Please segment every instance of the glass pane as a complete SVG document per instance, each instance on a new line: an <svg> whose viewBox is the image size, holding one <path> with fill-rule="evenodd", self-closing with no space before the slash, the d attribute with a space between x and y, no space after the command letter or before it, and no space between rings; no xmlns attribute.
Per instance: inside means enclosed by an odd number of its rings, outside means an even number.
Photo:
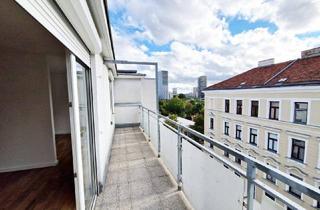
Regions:
<svg viewBox="0 0 320 210"><path fill-rule="evenodd" d="M77 83L78 87L79 107L80 126L81 144L82 159L83 169L84 191L85 195L85 203L86 209L89 209L95 195L93 186L92 158L91 156L92 140L89 117L89 108L88 93L86 69L84 67L77 63Z"/></svg>

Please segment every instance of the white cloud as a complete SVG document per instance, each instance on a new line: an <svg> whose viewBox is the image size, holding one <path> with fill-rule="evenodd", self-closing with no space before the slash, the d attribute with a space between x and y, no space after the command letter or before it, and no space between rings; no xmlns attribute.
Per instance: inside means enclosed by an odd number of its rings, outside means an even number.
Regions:
<svg viewBox="0 0 320 210"><path fill-rule="evenodd" d="M275 19L280 28L295 32L296 33L304 33L308 32L319 31L320 21L320 2L313 0L308 1L304 0L297 0L293 1L285 0L280 2L277 6L277 10Z"/></svg>
<svg viewBox="0 0 320 210"><path fill-rule="evenodd" d="M111 10L125 10L127 25L133 25L139 28L139 32L132 34L125 33L118 27L113 29L113 33L116 56L119 59L147 61L155 61L159 62L160 69L169 70L170 87L178 87L184 91L191 91L191 87L196 85L196 78L204 74L208 76L209 82L217 82L256 66L258 61L269 58L275 58L279 62L299 57L302 50L320 46L320 36L301 39L297 38L294 34L306 33L319 30L320 19L317 23L319 15L316 17L320 10L317 6L319 1L291 1L287 0L281 1L274 1L254 0L249 3L245 0L233 1L229 0L213 1L191 0L187 2L180 0L165 0L161 1L153 0L146 1L120 0L112 0L110 4ZM263 28L247 31L232 36L225 21L220 15L240 17L250 21L261 19L273 22L278 26L279 30L271 34L267 29ZM137 43L136 40L150 40L158 44L165 44L170 43L170 51L150 52L145 44Z"/></svg>

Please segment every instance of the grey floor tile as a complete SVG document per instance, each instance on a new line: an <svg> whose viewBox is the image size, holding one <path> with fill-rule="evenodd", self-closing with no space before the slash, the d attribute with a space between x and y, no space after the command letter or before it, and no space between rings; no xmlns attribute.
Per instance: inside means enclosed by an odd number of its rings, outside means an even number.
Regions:
<svg viewBox="0 0 320 210"><path fill-rule="evenodd" d="M179 194L176 193L176 187L171 181L159 161L155 156L144 136L138 127L133 128L118 128L115 130L115 134L111 152L111 158L109 163L106 184L103 192L98 196L95 209L119 209L123 210L130 209L159 210L166 209L186 209L185 205Z"/></svg>

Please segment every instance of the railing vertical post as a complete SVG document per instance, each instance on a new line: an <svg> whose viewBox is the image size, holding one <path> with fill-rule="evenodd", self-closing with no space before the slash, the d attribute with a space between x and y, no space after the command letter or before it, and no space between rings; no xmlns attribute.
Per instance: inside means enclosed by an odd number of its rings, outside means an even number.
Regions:
<svg viewBox="0 0 320 210"><path fill-rule="evenodd" d="M178 166L177 180L178 182L178 190L180 191L182 188L182 141L181 132L181 128L182 127L178 126L178 133L177 150L178 152L177 151L178 159L177 157L178 164L177 162Z"/></svg>
<svg viewBox="0 0 320 210"><path fill-rule="evenodd" d="M160 158L161 146L160 130L160 117L161 116L157 115L157 129L158 137L157 135L158 139L158 158Z"/></svg>
<svg viewBox="0 0 320 210"><path fill-rule="evenodd" d="M141 110L141 120L140 124L143 131L144 131L144 115L143 111L144 113L143 106L140 106Z"/></svg>
<svg viewBox="0 0 320 210"><path fill-rule="evenodd" d="M247 210L253 210L254 208L253 203L254 205L254 180L256 177L256 168L253 164L253 163L249 161L247 164Z"/></svg>
<svg viewBox="0 0 320 210"><path fill-rule="evenodd" d="M147 109L148 113L148 137L149 139L147 140L151 141L150 134L150 113L149 109Z"/></svg>

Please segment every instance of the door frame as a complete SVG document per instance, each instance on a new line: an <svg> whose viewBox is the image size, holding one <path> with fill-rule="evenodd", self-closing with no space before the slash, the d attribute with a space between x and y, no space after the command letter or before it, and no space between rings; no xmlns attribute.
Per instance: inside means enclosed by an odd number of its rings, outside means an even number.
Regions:
<svg viewBox="0 0 320 210"><path fill-rule="evenodd" d="M79 105L77 87L76 63L76 59L74 55L67 50L66 51L66 59L67 75L68 91L69 105L68 103L69 109L71 136L73 167L74 176L75 194L76 208L80 210L85 209L84 188L83 181L83 177L81 149L81 144L80 125L79 108L78 103Z"/></svg>
<svg viewBox="0 0 320 210"><path fill-rule="evenodd" d="M92 161L92 181L94 189L94 197L90 207L91 210L95 205L96 198L98 193L98 183L97 170L96 149L95 138L94 121L93 98L91 69L73 54L70 51L66 50L66 56L67 78L68 87L69 109L70 120L71 138L72 148L73 166L74 176L75 192L76 208L81 210L85 209L85 202L84 181L81 142L80 126L79 105L79 99L77 81L77 62L81 65L86 68L87 85L88 103L88 110L90 117L90 134L92 139L92 143L90 149L92 153L91 155Z"/></svg>
<svg viewBox="0 0 320 210"><path fill-rule="evenodd" d="M90 128L89 134L92 141L90 145L90 153L92 180L94 195L93 199L90 205L90 209L91 209L95 206L96 198L98 194L99 190L98 188L99 186L97 174L97 159L96 152L95 131L94 110L93 99L92 78L92 72L90 68L83 62L79 59L75 58L76 65L80 65L85 68L86 85L88 109L88 115L89 130ZM79 141L80 143L81 146L81 137ZM79 152L82 154L82 151ZM75 68L75 72L77 71ZM76 105L79 106L79 104Z"/></svg>

